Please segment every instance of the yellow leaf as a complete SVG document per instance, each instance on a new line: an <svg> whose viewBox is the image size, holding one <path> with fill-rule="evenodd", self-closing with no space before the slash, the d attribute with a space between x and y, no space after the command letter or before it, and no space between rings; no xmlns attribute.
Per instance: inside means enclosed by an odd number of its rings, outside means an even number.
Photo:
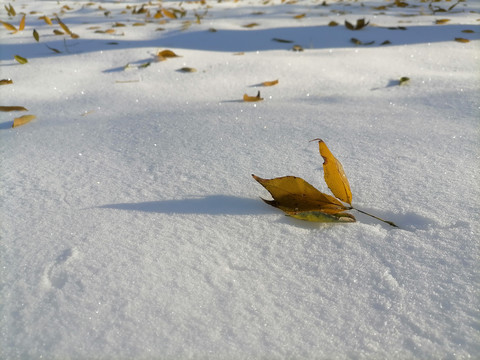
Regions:
<svg viewBox="0 0 480 360"><path fill-rule="evenodd" d="M13 80L9 79L3 79L1 80L0 81L0 85L6 85L13 84Z"/></svg>
<svg viewBox="0 0 480 360"><path fill-rule="evenodd" d="M68 34L71 35L72 33L66 24L63 23L57 15L56 19L61 28Z"/></svg>
<svg viewBox="0 0 480 360"><path fill-rule="evenodd" d="M243 27L248 28L252 28L260 25L257 23L248 23L250 24L243 25Z"/></svg>
<svg viewBox="0 0 480 360"><path fill-rule="evenodd" d="M157 53L157 57L162 61L168 59L166 58L170 58L181 57L172 51L167 49L167 50L160 51Z"/></svg>
<svg viewBox="0 0 480 360"><path fill-rule="evenodd" d="M36 41L39 42L39 35L37 31L36 30L35 28L33 31L33 36Z"/></svg>
<svg viewBox="0 0 480 360"><path fill-rule="evenodd" d="M169 10L165 8L163 8L162 11L164 15L165 16L171 19L175 19L177 18L176 14L172 11Z"/></svg>
<svg viewBox="0 0 480 360"><path fill-rule="evenodd" d="M278 79L276 80L270 81L266 81L261 84L264 86L273 86L277 84L278 84L279 80Z"/></svg>
<svg viewBox="0 0 480 360"><path fill-rule="evenodd" d="M285 213L289 216L302 220L313 222L344 222L342 223L351 222L355 222L356 220L354 216L350 214L346 213L331 214L327 214L321 211L305 211L303 212L299 212Z"/></svg>
<svg viewBox="0 0 480 360"><path fill-rule="evenodd" d="M28 60L25 58L19 55L14 55L14 59L21 64L25 64L28 63Z"/></svg>
<svg viewBox="0 0 480 360"><path fill-rule="evenodd" d="M35 119L37 117L34 115L24 115L22 116L14 119L14 121L12 127L14 128L26 124L31 121Z"/></svg>
<svg viewBox="0 0 480 360"><path fill-rule="evenodd" d="M252 102L261 101L264 99L260 97L260 92L259 90L256 96L249 96L248 94L244 94L243 99L243 101L248 102Z"/></svg>
<svg viewBox="0 0 480 360"><path fill-rule="evenodd" d="M324 142L320 139L314 139L319 141L319 149L320 153L324 160L323 166L324 172L324 177L328 187L337 198L346 203L351 204L352 199L352 195L347 177L341 164L334 156L330 151Z"/></svg>
<svg viewBox="0 0 480 360"><path fill-rule="evenodd" d="M450 19L437 19L435 22L435 24L444 24L450 21Z"/></svg>
<svg viewBox="0 0 480 360"><path fill-rule="evenodd" d="M271 179L264 179L252 174L252 177L264 187L272 196L274 200L269 200L261 199L270 205L276 207L289 214L310 211L320 211L326 214L336 214L350 209L342 204L340 201L329 195L323 193L301 178L293 176L288 176Z"/></svg>
<svg viewBox="0 0 480 360"><path fill-rule="evenodd" d="M0 21L4 27L8 30L15 32L17 32L18 31L15 26L3 21Z"/></svg>
<svg viewBox="0 0 480 360"><path fill-rule="evenodd" d="M295 15L294 18L296 19L300 19L305 17L306 15L304 12L303 14Z"/></svg>
<svg viewBox="0 0 480 360"><path fill-rule="evenodd" d="M23 15L23 16L20 22L19 27L19 31L23 31L25 27L25 21L26 15Z"/></svg>
<svg viewBox="0 0 480 360"><path fill-rule="evenodd" d="M27 111L27 109L25 107L21 106L0 106L0 111L4 112L17 111Z"/></svg>
<svg viewBox="0 0 480 360"><path fill-rule="evenodd" d="M54 29L53 32L55 35L64 35L65 33L57 29Z"/></svg>
<svg viewBox="0 0 480 360"><path fill-rule="evenodd" d="M465 38L455 38L455 41L463 43L469 43L467 42L471 41Z"/></svg>
<svg viewBox="0 0 480 360"><path fill-rule="evenodd" d="M38 18L41 19L45 21L45 23L51 26L53 25L52 21L51 20L48 16L44 15L46 16L42 16Z"/></svg>

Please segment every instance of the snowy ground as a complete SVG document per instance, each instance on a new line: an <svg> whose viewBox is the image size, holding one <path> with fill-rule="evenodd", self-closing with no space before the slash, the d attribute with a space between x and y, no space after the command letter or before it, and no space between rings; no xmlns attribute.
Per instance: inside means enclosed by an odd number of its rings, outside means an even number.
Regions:
<svg viewBox="0 0 480 360"><path fill-rule="evenodd" d="M299 2L261 1L153 2L146 13L134 14L126 2L38 1L13 1L17 16L9 16L2 5L0 19L18 28L23 12L27 14L25 29L14 34L1 26L0 77L14 82L0 87L0 106L25 106L37 119L12 130L13 119L24 113L0 112L1 190L1 359L213 358L464 359L480 357L479 272L480 189L479 185L479 66L480 2L464 1L448 12L433 12L426 3L411 0L406 8L386 2ZM397 223L400 230L353 212L359 222L342 225L315 224L292 219L258 199L269 195L249 174L268 178L287 175L300 176L327 193L318 147L311 139L321 137L344 166L352 188L354 205ZM187 11L182 19L152 17L161 7ZM78 38L53 34L56 13ZM364 30L352 31L343 26L345 19L354 24L361 17L371 22ZM156 62L155 53L168 48L181 57ZM242 102L243 94L255 95L259 89L264 102ZM368 46L352 44L351 38L375 43ZM433 7L447 9L454 3L439 1ZM13 60L16 54L28 59L24 66ZM277 79L278 85L264 88L260 83ZM184 66L198 69L191 74L177 71ZM409 76L410 84L398 86L398 79ZM52 27L39 18L44 14L53 19ZM293 52L292 45L301 45L305 51ZM443 25L434 23L440 19L451 19ZM118 21L127 26L111 28ZM36 28L40 42L31 35ZM470 39L465 44L454 38ZM115 33L96 33L110 29Z"/></svg>

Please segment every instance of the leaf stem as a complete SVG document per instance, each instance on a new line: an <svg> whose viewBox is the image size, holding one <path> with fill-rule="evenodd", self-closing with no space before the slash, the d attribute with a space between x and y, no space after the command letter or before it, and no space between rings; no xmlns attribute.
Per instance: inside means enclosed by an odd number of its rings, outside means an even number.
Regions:
<svg viewBox="0 0 480 360"><path fill-rule="evenodd" d="M382 219L382 218L376 216L359 209L352 206L351 209L353 209L359 212L369 216L386 223L392 226L393 227L400 228L396 224L390 221Z"/></svg>

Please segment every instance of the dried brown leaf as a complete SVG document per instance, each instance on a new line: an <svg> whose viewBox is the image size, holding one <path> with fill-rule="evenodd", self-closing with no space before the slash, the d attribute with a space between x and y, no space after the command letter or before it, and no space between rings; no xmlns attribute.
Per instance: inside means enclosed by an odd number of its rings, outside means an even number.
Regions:
<svg viewBox="0 0 480 360"><path fill-rule="evenodd" d="M21 106L0 106L0 111L3 112L20 111L28 111L25 107ZM4 81L3 79L2 81ZM3 83L2 85L4 85Z"/></svg>
<svg viewBox="0 0 480 360"><path fill-rule="evenodd" d="M260 92L259 90L256 96L249 96L248 94L244 94L243 99L243 101L248 102L255 102L265 100L260 96Z"/></svg>

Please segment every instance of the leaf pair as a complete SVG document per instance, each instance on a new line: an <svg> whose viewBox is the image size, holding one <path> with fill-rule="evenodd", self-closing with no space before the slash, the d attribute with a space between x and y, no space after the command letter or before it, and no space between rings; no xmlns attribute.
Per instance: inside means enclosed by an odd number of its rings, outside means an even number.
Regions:
<svg viewBox="0 0 480 360"><path fill-rule="evenodd" d="M352 196L349 184L341 163L335 158L326 145L320 138L311 141L319 141L319 151L324 160L323 168L325 181L335 197L323 193L301 178L293 176L289 176L272 179L262 179L255 175L251 176L269 191L274 200L269 200L261 199L268 204L280 209L290 216L304 220L318 222L355 222L355 216L344 212L353 208L345 205L341 201L351 205Z"/></svg>
<svg viewBox="0 0 480 360"><path fill-rule="evenodd" d="M355 210L384 222L394 227L398 227L393 222L387 221L378 217L365 212L352 206L352 195L349 183L342 165L331 152L323 140L319 139L315 139L311 141L318 141L320 154L324 161L323 166L325 182L335 197L323 193L301 178L293 176L288 176L271 179L264 179L252 174L253 178L269 191L274 200L261 199L266 203L283 211L289 216L303 220L317 222L355 222L356 220L354 216L344 211Z"/></svg>

